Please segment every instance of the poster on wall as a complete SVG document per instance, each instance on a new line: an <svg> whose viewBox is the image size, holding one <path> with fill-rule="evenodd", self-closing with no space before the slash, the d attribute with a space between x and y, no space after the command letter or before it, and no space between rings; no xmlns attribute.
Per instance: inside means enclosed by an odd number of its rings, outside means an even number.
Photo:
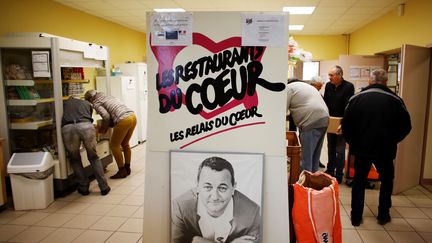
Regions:
<svg viewBox="0 0 432 243"><path fill-rule="evenodd" d="M171 202L171 243L193 242L206 239L215 242L233 242L237 239L243 242L262 242L262 192L263 170L263 154L243 153L217 153L170 151L170 160Z"/></svg>
<svg viewBox="0 0 432 243"><path fill-rule="evenodd" d="M150 150L167 151L174 149L200 149L215 146L225 151L229 148L233 150L247 147L247 151L274 151L279 154L284 148L285 110L286 100L285 85L287 78L287 35L280 46L244 45L241 30L243 23L238 13L223 13L206 13L205 18L198 14L192 15L193 28L191 45L174 45L164 46L155 44L155 31L151 32L148 55L149 74L149 114L153 114L149 120L149 137L158 137L149 143ZM273 136L278 145L262 144L255 137ZM287 29L287 18L280 18L278 25ZM269 28L269 36L279 36L276 32L279 28ZM151 16L152 21L158 17ZM248 146L243 141L249 141Z"/></svg>

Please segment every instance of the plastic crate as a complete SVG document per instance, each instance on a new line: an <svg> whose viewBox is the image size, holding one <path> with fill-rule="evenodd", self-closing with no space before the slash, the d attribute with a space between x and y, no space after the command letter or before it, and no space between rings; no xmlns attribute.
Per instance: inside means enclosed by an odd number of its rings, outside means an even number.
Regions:
<svg viewBox="0 0 432 243"><path fill-rule="evenodd" d="M301 151L301 147L298 136L295 132L291 131L287 131L286 133L287 147L286 146L288 162L287 160L287 166L289 169L288 174L289 172L288 184L292 184L296 183L299 177L300 173L300 167Z"/></svg>

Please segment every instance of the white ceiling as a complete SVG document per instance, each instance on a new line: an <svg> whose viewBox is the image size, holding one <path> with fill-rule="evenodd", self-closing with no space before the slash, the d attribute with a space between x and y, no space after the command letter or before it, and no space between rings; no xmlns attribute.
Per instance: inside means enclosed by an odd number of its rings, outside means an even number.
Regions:
<svg viewBox="0 0 432 243"><path fill-rule="evenodd" d="M146 32L146 12L153 11L154 8L182 8L189 12L206 11L282 11L283 6L316 6L315 12L311 15L290 15L289 25L305 25L303 31L290 31L290 34L301 35L330 35L347 34L351 33L377 18L396 8L407 0L53 0L69 7L77 9L141 32Z"/></svg>

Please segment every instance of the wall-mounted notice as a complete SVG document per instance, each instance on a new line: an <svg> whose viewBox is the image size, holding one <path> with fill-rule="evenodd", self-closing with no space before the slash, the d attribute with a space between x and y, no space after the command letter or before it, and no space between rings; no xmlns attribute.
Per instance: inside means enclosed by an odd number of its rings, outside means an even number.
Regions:
<svg viewBox="0 0 432 243"><path fill-rule="evenodd" d="M285 44L288 36L287 29L287 14L283 13L258 13L254 14L250 13L242 13L242 46L281 46Z"/></svg>
<svg viewBox="0 0 432 243"><path fill-rule="evenodd" d="M32 51L32 61L33 73L33 77L51 77L50 68L49 55L49 51Z"/></svg>
<svg viewBox="0 0 432 243"><path fill-rule="evenodd" d="M382 67L376 66L350 66L349 69L349 79L352 80L369 80L370 76L371 73L375 70L380 68Z"/></svg>
<svg viewBox="0 0 432 243"><path fill-rule="evenodd" d="M152 45L157 46L188 46L192 44L192 15L189 13L156 13L151 16L151 37Z"/></svg>
<svg viewBox="0 0 432 243"><path fill-rule="evenodd" d="M368 81L360 80L354 82L355 89L355 93L362 91L363 89L369 85Z"/></svg>
<svg viewBox="0 0 432 243"><path fill-rule="evenodd" d="M356 93L359 92L369 85L368 80L369 82L370 74L375 70L380 68L382 67L376 66L350 66L349 69L349 82L350 80L354 84Z"/></svg>
<svg viewBox="0 0 432 243"><path fill-rule="evenodd" d="M388 80L387 85L390 86L395 86L397 85L398 75L398 66L396 61L396 64L389 64L388 71Z"/></svg>

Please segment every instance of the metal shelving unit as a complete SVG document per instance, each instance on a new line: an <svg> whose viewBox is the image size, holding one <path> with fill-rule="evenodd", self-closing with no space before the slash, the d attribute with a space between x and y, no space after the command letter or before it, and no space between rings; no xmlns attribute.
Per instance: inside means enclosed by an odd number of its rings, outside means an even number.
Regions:
<svg viewBox="0 0 432 243"><path fill-rule="evenodd" d="M64 93L64 85L80 84L89 83L90 79L82 79L62 80L62 68L80 67L85 68L105 68L107 76L109 77L109 51L107 47L43 33L10 33L0 39L0 94L3 94L4 99L0 99L0 120L7 121L0 123L0 137L5 138L4 155L7 162L13 152L50 151L55 161L54 182L57 191L61 191L69 185L72 171L68 164L61 134L61 120L63 113L63 100L69 98L68 94ZM36 71L34 53L45 53L49 58L45 64L48 68L45 75L40 76ZM111 163L112 159L107 144L103 144L100 157L105 164ZM20 71L19 75L13 75L13 71Z"/></svg>

